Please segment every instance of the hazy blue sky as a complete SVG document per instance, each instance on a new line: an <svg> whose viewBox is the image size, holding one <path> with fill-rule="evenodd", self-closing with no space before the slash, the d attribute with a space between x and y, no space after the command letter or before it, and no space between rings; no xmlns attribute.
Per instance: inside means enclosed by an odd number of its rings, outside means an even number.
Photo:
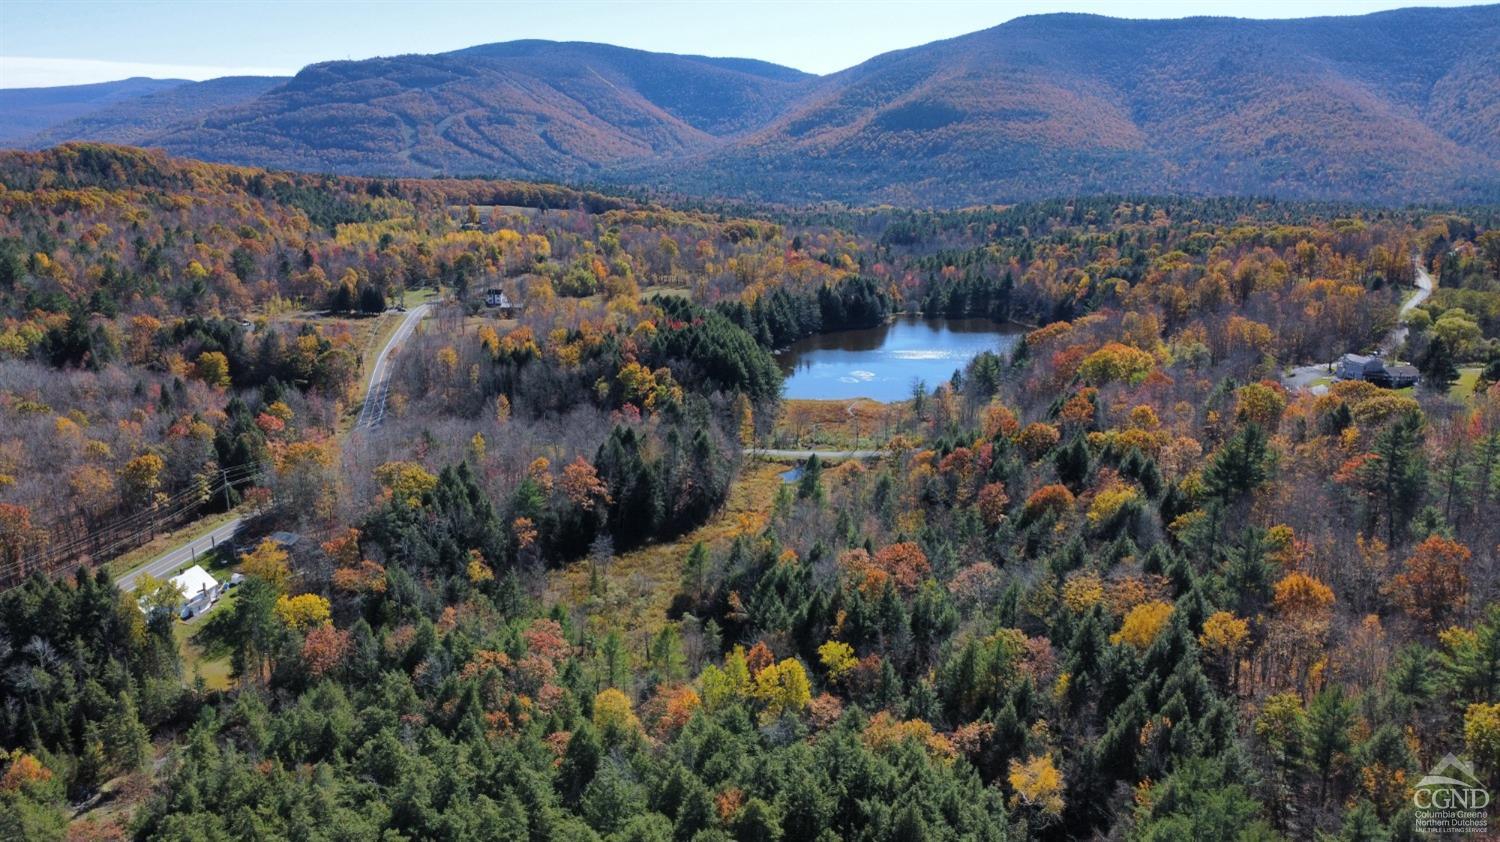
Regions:
<svg viewBox="0 0 1500 842"><path fill-rule="evenodd" d="M880 2L785 0L722 2L601 2L594 0L487 2L436 0L429 2L334 2L330 0L139 2L88 0L0 0L0 88L96 82L136 75L201 79L236 73L290 74L306 64L326 60L446 50L519 38L598 41L658 51L758 58L821 74L842 69L877 54L985 28L1024 14L1063 11L1087 12L1124 17L1174 17L1212 15L1268 18L1358 14L1403 6L1456 6L1470 3L1433 0L1059 0Z"/></svg>

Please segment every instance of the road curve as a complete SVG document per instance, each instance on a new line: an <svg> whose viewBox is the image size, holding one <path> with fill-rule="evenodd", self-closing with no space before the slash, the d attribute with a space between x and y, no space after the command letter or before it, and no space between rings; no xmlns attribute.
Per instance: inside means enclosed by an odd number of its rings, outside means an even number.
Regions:
<svg viewBox="0 0 1500 842"><path fill-rule="evenodd" d="M1397 324L1380 342L1377 349L1382 356L1389 357L1400 350L1410 331L1405 318L1410 312L1431 297L1435 285L1432 278L1419 259L1414 259L1415 281L1416 290L1403 302L1398 311ZM1333 362L1293 367L1283 374L1282 383L1288 390L1297 391L1312 388L1316 391L1325 387L1311 387L1312 381L1332 376L1335 366Z"/></svg>
<svg viewBox="0 0 1500 842"><path fill-rule="evenodd" d="M1381 344L1380 349L1383 355L1389 356L1399 350L1406 339L1410 329L1405 320L1409 312L1427 300L1433 293L1434 283L1429 273L1419 260L1414 260L1414 266L1416 273L1416 291L1402 304L1398 312L1398 324Z"/></svg>
<svg viewBox="0 0 1500 842"><path fill-rule="evenodd" d="M407 311L402 321L381 350L370 372L365 399L356 428L378 427L384 413L386 396L392 367L392 358L402 342L409 338L418 323L426 314L431 304L422 304ZM211 531L175 547L122 575L116 581L122 591L131 591L142 575L148 574L158 578L167 578L179 568L210 552L218 544L231 539L243 522L244 518L236 517Z"/></svg>

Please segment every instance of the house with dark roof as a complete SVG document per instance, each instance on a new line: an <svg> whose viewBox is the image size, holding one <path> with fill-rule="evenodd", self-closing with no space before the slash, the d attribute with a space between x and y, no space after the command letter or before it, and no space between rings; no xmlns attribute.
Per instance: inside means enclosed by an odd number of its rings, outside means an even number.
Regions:
<svg viewBox="0 0 1500 842"><path fill-rule="evenodd" d="M1336 374L1339 378L1349 380L1361 380L1387 388L1400 388L1416 385L1421 378L1417 368L1406 364L1388 363L1378 355L1362 355L1349 353L1342 356L1336 368Z"/></svg>

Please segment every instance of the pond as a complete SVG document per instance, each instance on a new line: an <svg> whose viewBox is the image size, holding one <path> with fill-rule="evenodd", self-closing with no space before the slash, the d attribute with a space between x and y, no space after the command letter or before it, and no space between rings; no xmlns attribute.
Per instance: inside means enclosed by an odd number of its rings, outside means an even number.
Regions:
<svg viewBox="0 0 1500 842"><path fill-rule="evenodd" d="M785 376L784 397L795 399L836 399L869 398L886 403L910 398L913 382L922 379L930 390L951 378L955 370L962 370L969 360L986 350L1007 355L1027 330L1021 326L997 323L983 318L948 319L901 316L879 327L821 334L803 339L775 356Z"/></svg>

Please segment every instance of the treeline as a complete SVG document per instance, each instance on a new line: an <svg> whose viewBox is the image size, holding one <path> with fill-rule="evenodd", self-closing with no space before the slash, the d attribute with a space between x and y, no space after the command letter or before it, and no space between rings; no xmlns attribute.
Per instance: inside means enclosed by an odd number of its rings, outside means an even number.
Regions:
<svg viewBox="0 0 1500 842"><path fill-rule="evenodd" d="M885 286L874 278L858 276L845 279L835 284L819 286L814 290L796 291L783 287L774 288L747 305L742 301L724 301L716 305L716 309L751 335L762 347L774 349L783 348L795 341L819 333L874 326L884 322L895 308L895 302Z"/></svg>
<svg viewBox="0 0 1500 842"><path fill-rule="evenodd" d="M0 595L0 688L6 700L0 707L0 745L13 750L0 752L7 768L0 782L0 834L13 839L62 839L66 822L53 805L82 801L115 775L135 773L152 759L151 731L192 716L192 694L183 689L172 614L147 615L103 573L79 572L72 581L55 582L38 575Z"/></svg>

